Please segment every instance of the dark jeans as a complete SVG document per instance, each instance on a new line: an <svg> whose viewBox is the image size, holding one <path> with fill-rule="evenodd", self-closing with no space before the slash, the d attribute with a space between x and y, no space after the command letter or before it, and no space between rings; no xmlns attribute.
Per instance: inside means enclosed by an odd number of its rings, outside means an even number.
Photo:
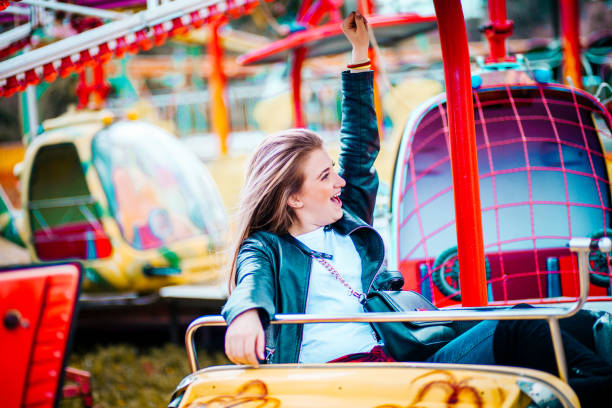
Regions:
<svg viewBox="0 0 612 408"><path fill-rule="evenodd" d="M518 320L514 321L484 321L473 326L427 359L430 362L473 364L494 364L525 367L545 371L554 375L558 374L549 327L545 321L537 320ZM590 312L582 311L572 317L560 321L563 342L568 368L569 383L576 393L583 408L600 406L603 401L610 401L610 390L612 390L612 367L595 353L592 327L597 317Z"/></svg>

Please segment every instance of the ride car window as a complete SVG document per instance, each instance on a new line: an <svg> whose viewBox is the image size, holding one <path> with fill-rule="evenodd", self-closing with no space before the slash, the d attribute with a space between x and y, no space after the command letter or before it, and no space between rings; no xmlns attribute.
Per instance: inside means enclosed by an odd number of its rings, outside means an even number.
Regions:
<svg viewBox="0 0 612 408"><path fill-rule="evenodd" d="M204 234L209 235L214 245L220 243L221 235L226 227L226 216L216 186L203 164L172 135L155 126L142 122L118 122L98 133L92 143L93 161L109 203L111 213L118 223L124 239L133 247L139 249L158 248L169 243Z"/></svg>
<svg viewBox="0 0 612 408"><path fill-rule="evenodd" d="M95 207L95 201L91 195L76 148L71 142L40 147L34 159L31 176L29 182L28 204L27 204L33 243L38 256L42 260L53 260L74 258L81 259L90 259L108 257L111 253L111 247Z"/></svg>

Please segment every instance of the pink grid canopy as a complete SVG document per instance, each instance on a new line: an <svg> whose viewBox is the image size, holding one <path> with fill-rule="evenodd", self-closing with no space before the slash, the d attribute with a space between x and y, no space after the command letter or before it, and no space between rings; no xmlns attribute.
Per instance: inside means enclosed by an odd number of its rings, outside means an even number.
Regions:
<svg viewBox="0 0 612 408"><path fill-rule="evenodd" d="M610 139L610 115L590 94L559 85L507 85L474 90L474 110L480 184L484 242L489 279L489 297L495 300L538 298L561 295L559 264L570 257L566 245L570 237L604 235L610 226L610 183L601 139ZM420 112L406 129L398 154L393 188L392 211L394 215L394 257L399 266L410 262L417 267L416 276L405 277L419 280L417 287L424 293L434 297L438 290L432 279L435 259L457 245L445 100L441 96ZM442 292L444 297L458 300L458 296ZM445 277L447 284L458 276ZM609 275L608 267L602 274Z"/></svg>

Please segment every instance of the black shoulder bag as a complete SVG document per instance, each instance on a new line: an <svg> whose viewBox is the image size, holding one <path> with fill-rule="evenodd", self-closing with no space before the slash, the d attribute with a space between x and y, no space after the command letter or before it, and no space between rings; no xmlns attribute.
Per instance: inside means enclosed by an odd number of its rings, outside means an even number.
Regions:
<svg viewBox="0 0 612 408"><path fill-rule="evenodd" d="M411 322L372 323L375 331L384 342L387 352L398 361L422 361L452 340L458 335L453 322ZM438 310L433 304L420 294L412 291L373 291L367 297L363 308L368 312L408 312L421 310L425 311Z"/></svg>

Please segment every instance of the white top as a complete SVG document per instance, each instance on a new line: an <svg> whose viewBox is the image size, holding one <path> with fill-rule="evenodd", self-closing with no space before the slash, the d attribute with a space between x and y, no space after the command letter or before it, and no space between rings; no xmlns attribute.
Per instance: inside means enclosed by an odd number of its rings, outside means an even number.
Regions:
<svg viewBox="0 0 612 408"><path fill-rule="evenodd" d="M303 363L323 363L348 354L370 351L378 343L372 328L369 323L313 323L304 325L302 344L298 362ZM346 287L338 280L317 260L313 258L305 313L310 314L335 314L364 313L363 307L359 302L357 298L351 295ZM327 260L340 274L345 281L357 292L363 293L361 278L361 260L350 237L341 235L332 229L326 229L322 227L314 231L295 237L312 250L332 255L333 259Z"/></svg>

